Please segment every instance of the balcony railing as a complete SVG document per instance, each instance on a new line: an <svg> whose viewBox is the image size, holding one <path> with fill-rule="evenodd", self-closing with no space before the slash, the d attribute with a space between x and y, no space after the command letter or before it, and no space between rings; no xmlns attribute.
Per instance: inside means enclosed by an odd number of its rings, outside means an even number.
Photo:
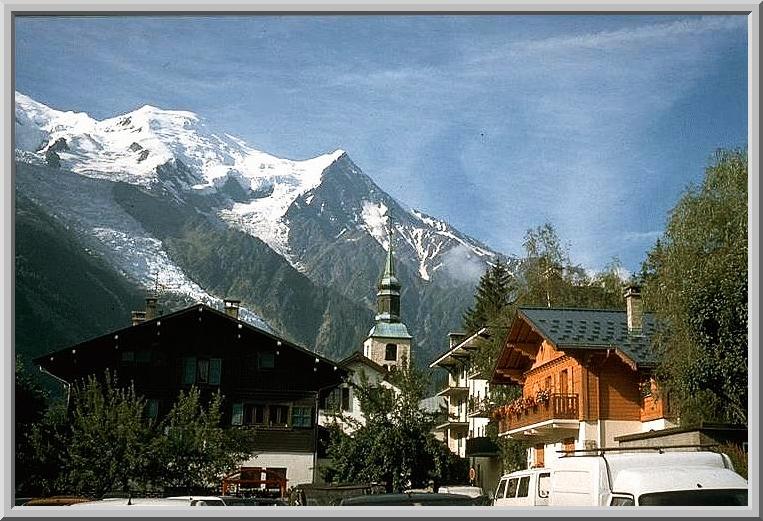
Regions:
<svg viewBox="0 0 763 521"><path fill-rule="evenodd" d="M526 407L521 410L512 409L507 405L498 409L497 413L499 421L499 432L505 432L548 420L561 419L579 419L578 394L551 394L545 403L537 403L532 406Z"/></svg>
<svg viewBox="0 0 763 521"><path fill-rule="evenodd" d="M470 396L468 402L468 415L471 417L490 417L490 411L493 405L488 398L484 398L477 399L476 397Z"/></svg>

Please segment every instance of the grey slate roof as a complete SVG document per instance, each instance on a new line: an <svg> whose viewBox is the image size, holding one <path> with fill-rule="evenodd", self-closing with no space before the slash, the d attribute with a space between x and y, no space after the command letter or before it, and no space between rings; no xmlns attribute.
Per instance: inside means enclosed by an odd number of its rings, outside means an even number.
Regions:
<svg viewBox="0 0 763 521"><path fill-rule="evenodd" d="M652 313L644 313L641 334L628 333L626 311L612 310L580 309L528 308L522 307L520 312L534 327L538 332L560 349L568 348L581 349L599 349L609 347L618 348L637 364L646 366L653 365L656 360L650 347L651 338L655 332L655 321Z"/></svg>
<svg viewBox="0 0 763 521"><path fill-rule="evenodd" d="M377 322L371 329L368 336L370 337L393 338L409 339L412 338L404 324L399 322Z"/></svg>

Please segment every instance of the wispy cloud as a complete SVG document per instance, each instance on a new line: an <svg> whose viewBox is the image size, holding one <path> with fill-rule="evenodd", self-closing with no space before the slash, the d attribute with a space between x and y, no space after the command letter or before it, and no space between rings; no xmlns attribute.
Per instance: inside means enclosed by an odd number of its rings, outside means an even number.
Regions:
<svg viewBox="0 0 763 521"><path fill-rule="evenodd" d="M700 18L679 20L668 23L659 23L612 31L602 31L570 36L561 36L535 40L530 40L513 44L509 48L512 52L523 53L541 51L557 51L568 53L584 49L602 49L610 51L619 48L625 48L632 51L634 46L659 46L689 36L698 36L719 31L739 30L746 28L746 21L744 17L738 16L726 17L720 16L706 16Z"/></svg>
<svg viewBox="0 0 763 521"><path fill-rule="evenodd" d="M586 265L600 266L616 255L634 269L684 186L699 174L713 148L744 135L745 55L746 16L640 16L227 17L91 18L65 21L23 20L17 28L17 88L61 108L78 108L104 117L148 103L194 111L217 127L274 154L298 159L342 147L384 189L405 203L448 220L458 228L507 253L520 253L524 231L549 219L572 244L573 259Z"/></svg>

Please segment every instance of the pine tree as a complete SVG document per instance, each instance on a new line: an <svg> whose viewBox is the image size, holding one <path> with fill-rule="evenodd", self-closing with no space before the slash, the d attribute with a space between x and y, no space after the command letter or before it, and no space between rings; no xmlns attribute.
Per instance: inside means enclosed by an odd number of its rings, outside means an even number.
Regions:
<svg viewBox="0 0 763 521"><path fill-rule="evenodd" d="M488 268L481 278L476 289L474 304L464 313L463 326L468 333L474 333L483 327L494 326L498 324L499 318L506 307L510 304L516 290L517 286L513 276L504 262L497 258L494 264Z"/></svg>

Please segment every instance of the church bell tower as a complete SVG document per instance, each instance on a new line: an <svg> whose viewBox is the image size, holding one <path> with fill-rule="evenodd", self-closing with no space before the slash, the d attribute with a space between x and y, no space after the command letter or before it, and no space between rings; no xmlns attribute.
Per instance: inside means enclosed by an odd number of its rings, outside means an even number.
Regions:
<svg viewBox="0 0 763 521"><path fill-rule="evenodd" d="M393 229L390 221L388 232L389 244L384 270L378 285L377 298L377 312L374 323L364 344L364 355L373 361L391 370L403 367L408 367L410 363L411 347L412 338L405 325L401 322L400 305L401 286L396 276L393 246Z"/></svg>

